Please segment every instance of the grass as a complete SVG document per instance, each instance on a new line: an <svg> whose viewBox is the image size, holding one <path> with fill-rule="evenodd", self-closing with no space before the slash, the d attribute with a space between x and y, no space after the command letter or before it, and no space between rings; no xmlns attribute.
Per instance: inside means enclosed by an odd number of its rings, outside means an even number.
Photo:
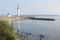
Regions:
<svg viewBox="0 0 60 40"><path fill-rule="evenodd" d="M18 40L14 32L13 31L13 27L7 22L9 21L1 20L0 21L0 40Z"/></svg>

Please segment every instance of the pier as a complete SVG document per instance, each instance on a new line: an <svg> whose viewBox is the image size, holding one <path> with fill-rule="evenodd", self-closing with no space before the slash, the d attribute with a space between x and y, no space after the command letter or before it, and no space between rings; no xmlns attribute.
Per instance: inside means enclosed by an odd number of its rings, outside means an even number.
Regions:
<svg viewBox="0 0 60 40"><path fill-rule="evenodd" d="M55 19L49 18L36 18L33 16L34 17L26 16L14 16L8 17L9 16L5 17L0 17L1 19L0 20L28 20L26 19L35 20L42 20L51 21L55 21Z"/></svg>

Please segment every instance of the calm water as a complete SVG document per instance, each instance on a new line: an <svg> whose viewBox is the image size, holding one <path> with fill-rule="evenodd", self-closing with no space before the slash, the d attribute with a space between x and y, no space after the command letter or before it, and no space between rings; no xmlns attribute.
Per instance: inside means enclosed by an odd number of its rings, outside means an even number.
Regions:
<svg viewBox="0 0 60 40"><path fill-rule="evenodd" d="M37 16L35 17L42 18L54 18L56 20L54 21L50 21L38 20L26 20L16 21L18 20L13 21L14 30L17 31L19 29L21 34L26 36L24 37L27 38L29 40L60 40L60 16ZM17 23L18 23L18 24L17 25ZM41 37L41 35L42 35L42 36Z"/></svg>

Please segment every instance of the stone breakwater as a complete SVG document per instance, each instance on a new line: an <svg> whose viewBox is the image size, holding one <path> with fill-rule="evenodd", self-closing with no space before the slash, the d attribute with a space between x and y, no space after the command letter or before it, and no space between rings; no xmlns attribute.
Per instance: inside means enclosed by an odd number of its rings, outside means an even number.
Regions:
<svg viewBox="0 0 60 40"><path fill-rule="evenodd" d="M49 39L49 35L41 34L34 34L29 32L25 32L21 31L23 32L17 33L15 34L20 38L26 38L28 40L48 40Z"/></svg>

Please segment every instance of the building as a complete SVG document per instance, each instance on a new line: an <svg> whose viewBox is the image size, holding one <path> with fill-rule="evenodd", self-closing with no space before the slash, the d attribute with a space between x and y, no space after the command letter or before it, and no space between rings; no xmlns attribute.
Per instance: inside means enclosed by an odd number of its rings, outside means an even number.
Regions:
<svg viewBox="0 0 60 40"><path fill-rule="evenodd" d="M7 16L10 17L12 16L8 13Z"/></svg>
<svg viewBox="0 0 60 40"><path fill-rule="evenodd" d="M21 5L17 5L17 16L20 16L21 15L20 6Z"/></svg>

